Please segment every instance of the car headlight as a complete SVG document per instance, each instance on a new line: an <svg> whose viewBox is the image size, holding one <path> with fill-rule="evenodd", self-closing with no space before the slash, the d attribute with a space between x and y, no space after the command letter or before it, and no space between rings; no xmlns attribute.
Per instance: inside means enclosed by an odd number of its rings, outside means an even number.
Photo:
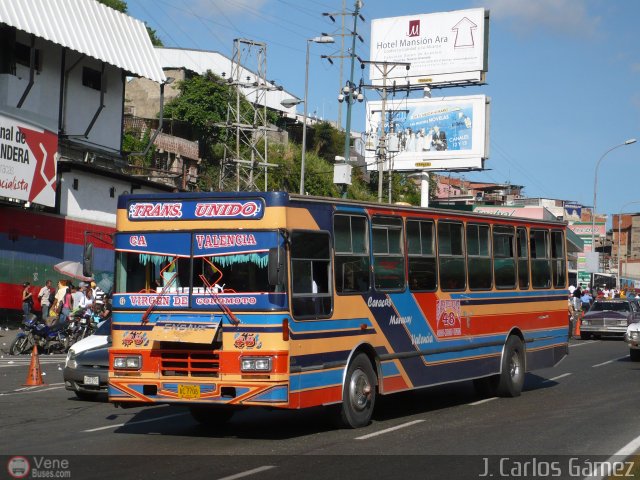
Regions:
<svg viewBox="0 0 640 480"><path fill-rule="evenodd" d="M71 368L73 369L77 368L77 363L75 359L76 358L76 354L74 350L69 350L69 351L67 355L65 363L65 367Z"/></svg>
<svg viewBox="0 0 640 480"><path fill-rule="evenodd" d="M136 370L140 370L142 361L140 355L136 355L134 356L118 356L114 357L114 362L113 364L115 369Z"/></svg>
<svg viewBox="0 0 640 480"><path fill-rule="evenodd" d="M246 357L240 357L241 371L246 372L267 372L271 371L272 361L272 357L262 357L248 356Z"/></svg>
<svg viewBox="0 0 640 480"><path fill-rule="evenodd" d="M628 324L627 320L619 320L618 323L618 325L621 325L626 326Z"/></svg>
<svg viewBox="0 0 640 480"><path fill-rule="evenodd" d="M590 325L590 320L587 320L583 319L582 321L582 325L586 325L586 326Z"/></svg>
<svg viewBox="0 0 640 480"><path fill-rule="evenodd" d="M639 332L637 331L628 331L627 334L630 339L634 339L635 340L639 338L640 336Z"/></svg>

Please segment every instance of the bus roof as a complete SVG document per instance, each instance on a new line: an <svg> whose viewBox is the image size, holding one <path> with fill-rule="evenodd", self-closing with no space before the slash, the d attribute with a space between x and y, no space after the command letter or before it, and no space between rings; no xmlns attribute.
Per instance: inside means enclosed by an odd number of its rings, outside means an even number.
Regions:
<svg viewBox="0 0 640 480"><path fill-rule="evenodd" d="M295 206L299 203L311 203L333 205L341 205L400 212L429 213L435 215L444 215L459 218L472 218L485 219L494 221L499 220L508 223L512 222L545 225L567 226L567 222L560 220L548 220L511 216L494 215L485 213L468 212L443 208L428 208L408 205L386 204L378 202L304 195L277 191L272 192L176 192L121 195L118 199L118 209L126 209L131 201L150 201L148 202L191 200L238 200L259 198L263 199L267 207L280 206Z"/></svg>

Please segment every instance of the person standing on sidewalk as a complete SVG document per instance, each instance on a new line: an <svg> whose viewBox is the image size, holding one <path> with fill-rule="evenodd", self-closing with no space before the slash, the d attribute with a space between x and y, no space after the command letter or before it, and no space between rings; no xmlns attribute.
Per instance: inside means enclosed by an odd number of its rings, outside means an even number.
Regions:
<svg viewBox="0 0 640 480"><path fill-rule="evenodd" d="M48 318L51 305L50 299L51 293L51 287L52 283L51 280L46 280L45 285L41 289L38 294L38 298L40 302L42 311L42 319L45 320Z"/></svg>
<svg viewBox="0 0 640 480"><path fill-rule="evenodd" d="M25 320L31 312L33 305L33 295L30 290L30 282L23 282L22 301L22 306Z"/></svg>

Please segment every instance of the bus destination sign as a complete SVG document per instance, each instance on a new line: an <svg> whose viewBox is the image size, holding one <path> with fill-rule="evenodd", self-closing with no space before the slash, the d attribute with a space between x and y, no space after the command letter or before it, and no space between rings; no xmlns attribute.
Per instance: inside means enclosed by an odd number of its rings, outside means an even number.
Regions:
<svg viewBox="0 0 640 480"><path fill-rule="evenodd" d="M205 201L199 200L184 200L180 201L134 201L129 204L128 211L128 220L206 220L217 219L232 220L239 219L243 220L262 219L264 212L264 206L261 200Z"/></svg>

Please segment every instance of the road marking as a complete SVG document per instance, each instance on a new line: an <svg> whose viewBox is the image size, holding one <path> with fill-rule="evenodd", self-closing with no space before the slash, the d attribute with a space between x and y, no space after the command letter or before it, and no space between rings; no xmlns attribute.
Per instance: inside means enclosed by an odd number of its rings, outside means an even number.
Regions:
<svg viewBox="0 0 640 480"><path fill-rule="evenodd" d="M248 476L268 470L275 468L275 466L266 465L250 470L229 476L223 477L217 480L233 480L244 477Z"/></svg>
<svg viewBox="0 0 640 480"><path fill-rule="evenodd" d="M629 355L625 355L625 356L610 360L599 364L593 365L592 364L592 368L594 368L602 366L616 362L629 357Z"/></svg>
<svg viewBox="0 0 640 480"><path fill-rule="evenodd" d="M568 376L572 375L572 373L566 373L555 377L544 380L542 383L545 383L555 381Z"/></svg>
<svg viewBox="0 0 640 480"><path fill-rule="evenodd" d="M133 422L129 422L90 429L85 430L81 431L87 433L99 431L114 428L118 428L124 426L128 426L157 421L169 418L180 416L189 415L188 413L179 413L158 417L151 419L142 420Z"/></svg>
<svg viewBox="0 0 640 480"><path fill-rule="evenodd" d="M625 459L635 454L640 448L640 435L632 440L615 453L606 461L602 462L603 470L603 475L585 477L585 480L605 480L611 476L615 476L613 470L613 464L622 462ZM610 466L609 472L605 471L608 469L604 466Z"/></svg>
<svg viewBox="0 0 640 480"><path fill-rule="evenodd" d="M589 340L591 341L587 341L576 344L570 344L569 347L570 348L578 347L590 344L599 342L599 340Z"/></svg>
<svg viewBox="0 0 640 480"><path fill-rule="evenodd" d="M16 391L10 392L0 393L0 396L4 396L22 394L40 393L52 390L61 389L65 387L63 386L53 386L53 387L41 389L35 390L37 389L32 389L24 391Z"/></svg>
<svg viewBox="0 0 640 480"><path fill-rule="evenodd" d="M490 401L497 399L499 397L492 397L488 398L474 402L467 404L470 406L474 406L489 402Z"/></svg>
<svg viewBox="0 0 640 480"><path fill-rule="evenodd" d="M424 420L416 420L409 422L403 424L392 427L377 432L354 438L357 440L363 440L377 436L394 431L400 429L416 424L426 421Z"/></svg>

